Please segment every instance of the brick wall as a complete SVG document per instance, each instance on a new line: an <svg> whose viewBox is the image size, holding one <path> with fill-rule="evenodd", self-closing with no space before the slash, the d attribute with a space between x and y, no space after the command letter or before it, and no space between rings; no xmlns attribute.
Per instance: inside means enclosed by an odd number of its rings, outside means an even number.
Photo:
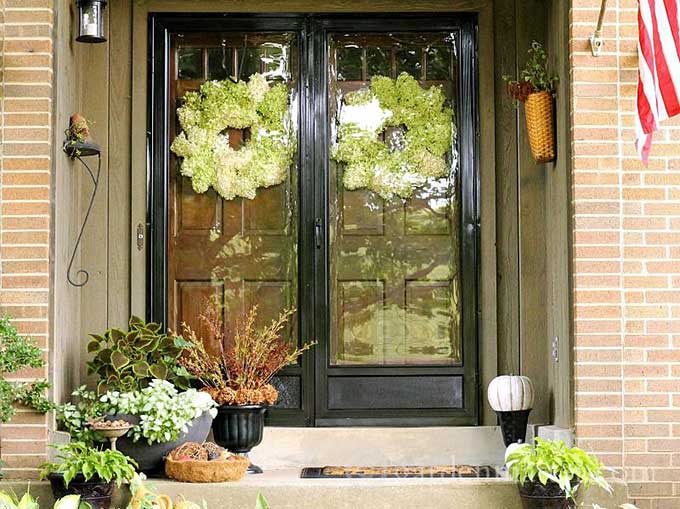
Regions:
<svg viewBox="0 0 680 509"><path fill-rule="evenodd" d="M573 120L573 196L574 232L573 243L576 403L577 435L580 445L595 452L611 466L621 468L630 483L630 494L641 508L667 509L680 507L680 309L680 122L672 122L656 136L649 165L643 168L634 151L634 117L637 74L637 0L610 0L606 21L604 53L596 59L591 56L588 40L597 19L601 0L572 0L571 41Z"/></svg>
<svg viewBox="0 0 680 509"><path fill-rule="evenodd" d="M48 336L49 271L50 195L52 83L52 39L53 17L52 0L0 0L0 313L12 315L19 332L33 337L47 352ZM20 408L10 424L0 426L0 456L5 463L4 472L7 477L36 478L35 467L45 460L45 448L47 437L47 417ZM17 373L19 379L47 378L46 368Z"/></svg>

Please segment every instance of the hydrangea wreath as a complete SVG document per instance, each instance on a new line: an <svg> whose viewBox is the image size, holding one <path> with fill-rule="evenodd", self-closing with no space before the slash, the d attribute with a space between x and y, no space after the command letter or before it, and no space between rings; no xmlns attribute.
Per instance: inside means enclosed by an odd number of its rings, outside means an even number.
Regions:
<svg viewBox="0 0 680 509"><path fill-rule="evenodd" d="M445 106L446 99L441 87L433 86L424 90L413 77L406 73L402 73L395 79L383 76L373 76L369 88L345 94L340 110L337 142L332 153L334 160L345 164L343 180L345 189L368 188L388 200L395 195L405 198L411 197L415 189L426 184L429 179L447 176L446 154L451 150L453 137L452 110ZM379 139L380 134L388 127L398 128L385 143Z"/></svg>
<svg viewBox="0 0 680 509"><path fill-rule="evenodd" d="M239 196L250 199L255 197L257 188L281 184L286 178L295 153L295 144L289 112L289 89L283 84L270 85L262 74L255 73L246 81L209 81L203 84L199 91L186 92L183 104L177 111L182 131L172 143L171 150L182 159L180 165L181 174L191 178L194 191L203 194L212 186L224 199L229 200ZM237 129L250 129L251 139L236 151L229 146L228 128Z"/></svg>

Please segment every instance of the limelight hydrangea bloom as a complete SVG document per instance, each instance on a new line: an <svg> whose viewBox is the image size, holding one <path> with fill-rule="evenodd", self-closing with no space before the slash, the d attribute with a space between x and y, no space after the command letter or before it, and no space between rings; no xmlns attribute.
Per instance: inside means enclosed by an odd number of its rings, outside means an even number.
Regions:
<svg viewBox="0 0 680 509"><path fill-rule="evenodd" d="M186 433L194 419L200 417L205 411L216 417L216 404L208 393L191 389L181 392L170 382L156 379L151 382L149 386L140 391L126 392L111 391L101 396L100 401L109 406L111 412L134 415L140 418L139 424L133 427L130 432L134 442L144 438L149 444L176 441L181 433Z"/></svg>
<svg viewBox="0 0 680 509"><path fill-rule="evenodd" d="M376 75L371 81L370 88L350 93L344 97L339 111L337 141L332 151L333 158L344 165L343 185L347 189L368 188L387 200L393 197L410 198L416 188L424 186L429 180L446 176L449 170L446 160L453 144L454 132L452 123L453 111L445 105L445 97L441 87L421 88L415 78L403 72L396 80ZM380 141L379 136L388 128L404 129L387 136L386 142Z"/></svg>
<svg viewBox="0 0 680 509"><path fill-rule="evenodd" d="M285 181L294 158L296 147L289 110L288 89L282 83L271 86L260 73L251 75L248 82L210 81L203 84L199 92L188 92L184 97L184 103L177 111L182 131L172 143L171 150L181 158L180 173L192 179L192 186L195 192L202 193L212 187L226 200L242 197L250 199L255 197L257 188L277 185ZM230 146L227 131L231 129L251 129L251 139L236 150Z"/></svg>

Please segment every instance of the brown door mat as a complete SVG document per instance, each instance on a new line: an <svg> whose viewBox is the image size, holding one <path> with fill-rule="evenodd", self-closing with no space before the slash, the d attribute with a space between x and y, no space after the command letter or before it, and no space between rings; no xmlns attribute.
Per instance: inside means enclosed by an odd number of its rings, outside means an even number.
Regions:
<svg viewBox="0 0 680 509"><path fill-rule="evenodd" d="M317 479L330 478L421 478L492 478L499 477L495 469L487 465L480 466L460 465L440 465L438 466L368 466L364 467L354 466L341 466L307 467L302 469L300 477Z"/></svg>

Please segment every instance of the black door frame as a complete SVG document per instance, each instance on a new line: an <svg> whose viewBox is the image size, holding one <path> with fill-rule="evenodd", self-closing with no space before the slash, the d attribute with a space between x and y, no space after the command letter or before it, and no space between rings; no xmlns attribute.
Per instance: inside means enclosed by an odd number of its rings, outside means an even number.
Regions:
<svg viewBox="0 0 680 509"><path fill-rule="evenodd" d="M285 373L301 377L302 400L300 410L280 409L270 413L269 422L278 425L357 426L377 426L477 425L479 421L478 357L479 281L479 208L477 21L475 13L454 13L361 15L259 14L248 15L217 13L207 15L152 13L149 17L147 168L147 218L150 242L147 252L147 318L167 325L167 270L169 129L168 78L171 33L187 31L242 32L294 32L299 34L300 68L299 93L301 108L299 122L300 134L299 167L300 174L299 289L300 336L305 341L318 337L317 353L305 356L301 365L288 368ZM323 233L328 231L328 143L314 143L316 139L327 140L327 51L329 34L336 32L408 32L449 30L458 34L458 92L456 105L462 210L460 236L463 367L331 368L328 364L329 315L328 254L327 234L317 249L314 231L317 219L321 220ZM328 410L327 377L329 371L339 376L375 373L377 368L383 376L442 374L463 376L463 409L406 409Z"/></svg>

